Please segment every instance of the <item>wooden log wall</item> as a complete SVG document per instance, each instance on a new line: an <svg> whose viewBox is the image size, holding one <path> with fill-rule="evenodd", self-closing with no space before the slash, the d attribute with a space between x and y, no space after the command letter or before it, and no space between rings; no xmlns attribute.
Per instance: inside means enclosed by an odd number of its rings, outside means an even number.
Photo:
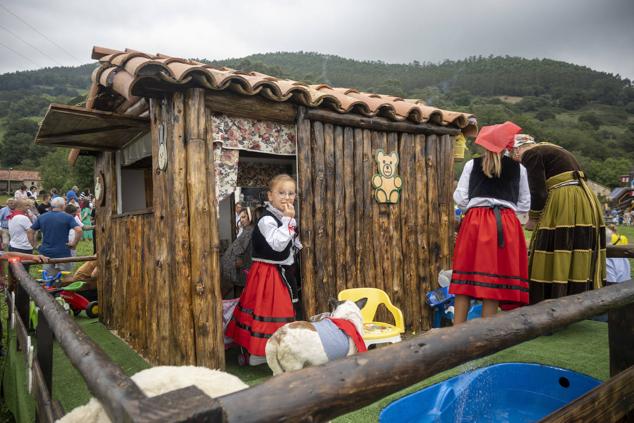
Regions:
<svg viewBox="0 0 634 423"><path fill-rule="evenodd" d="M307 119L301 109L298 119L298 159L300 199L300 229L304 249L301 256L304 305L309 315L326 311L328 298L335 297L342 289L358 287L376 287L386 291L392 300L403 311L407 327L417 331L431 328L431 311L423 299L427 292L438 287L437 276L441 269L450 267L453 241L453 178L452 135L431 135L389 132L357 128ZM400 159L398 170L403 182L400 203L395 205L378 204L374 199L370 180L376 172L375 154L377 149L398 152Z"/></svg>
<svg viewBox="0 0 634 423"><path fill-rule="evenodd" d="M113 153L106 153L97 158L96 172L104 172L107 198L104 205L97 209L97 250L100 270L98 287L102 306L101 320L153 364L200 365L212 368L224 368L224 352L218 252L219 248L212 150L207 134L207 115L203 89L190 89L167 98L150 100L153 163L152 168L153 202L151 211L139 215L116 216L116 173ZM164 172L157 169L159 135L164 133L167 152L167 167Z"/></svg>

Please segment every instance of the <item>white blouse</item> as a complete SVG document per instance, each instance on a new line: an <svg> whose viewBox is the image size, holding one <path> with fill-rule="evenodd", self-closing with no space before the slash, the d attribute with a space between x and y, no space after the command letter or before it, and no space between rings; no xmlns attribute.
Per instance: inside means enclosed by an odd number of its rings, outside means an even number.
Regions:
<svg viewBox="0 0 634 423"><path fill-rule="evenodd" d="M264 216L258 222L258 229L272 249L278 252L282 251L287 247L289 242L293 242L293 246L290 251L288 257L283 261L275 263L286 265L290 265L294 263L294 254L296 250L300 250L303 246L299 240L299 236L297 232L297 225L295 219L283 215L282 212L271 206L266 209L276 216L283 223L279 227L274 218L270 216ZM263 260L254 258L254 260L263 261L267 260Z"/></svg>
<svg viewBox="0 0 634 423"><path fill-rule="evenodd" d="M528 183L527 172L524 166L520 164L520 180L519 195L517 204L504 200L485 197L479 197L469 198L468 192L470 177L473 167L474 160L469 160L464 167L456 189L453 195L455 203L461 208L467 210L473 207L490 207L498 205L509 208L518 213L525 213L529 211L530 207L530 192Z"/></svg>

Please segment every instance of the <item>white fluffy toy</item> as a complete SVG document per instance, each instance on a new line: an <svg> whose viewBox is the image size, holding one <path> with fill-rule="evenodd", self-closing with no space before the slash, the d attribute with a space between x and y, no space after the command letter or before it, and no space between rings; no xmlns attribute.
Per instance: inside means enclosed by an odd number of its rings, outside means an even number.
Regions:
<svg viewBox="0 0 634 423"><path fill-rule="evenodd" d="M211 397L218 397L247 388L249 387L237 377L222 371L209 369L204 367L188 366L158 366L138 372L131 378L147 396L151 397L179 389L194 385ZM87 404L76 408L57 421L63 423L107 423L111 422L100 402L95 398L91 398Z"/></svg>
<svg viewBox="0 0 634 423"><path fill-rule="evenodd" d="M315 322L300 321L289 323L279 328L268 341L265 348L267 363L275 375L304 368L304 367L320 365L332 360L357 353L366 350L362 339L363 333L363 319L360 311L366 304L368 298L362 298L355 303L351 301L334 302L331 306L334 310L329 317ZM346 332L341 326L347 322L351 323ZM351 332L357 331L351 336L347 335Z"/></svg>

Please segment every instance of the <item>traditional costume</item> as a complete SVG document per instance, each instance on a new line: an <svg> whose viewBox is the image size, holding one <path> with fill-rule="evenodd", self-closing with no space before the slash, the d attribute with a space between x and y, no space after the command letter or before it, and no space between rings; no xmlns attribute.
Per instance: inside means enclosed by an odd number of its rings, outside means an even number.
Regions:
<svg viewBox="0 0 634 423"><path fill-rule="evenodd" d="M529 211L530 199L526 170L520 164L505 156L501 159L502 169L500 177L488 177L483 172L481 158L473 159L466 163L453 198L459 207L468 209L461 223L454 252L452 278L449 290L452 294L465 295L473 298L495 300L509 308L528 303L528 272L526 244L521 224L517 218L516 213ZM510 122L505 124L482 128L476 143L493 152L499 152L513 144L513 135L521 129Z"/></svg>
<svg viewBox="0 0 634 423"><path fill-rule="evenodd" d="M264 356L266 342L279 327L295 320L295 313L293 304L298 302L298 290L295 277L294 255L301 246L297 237L295 219L284 216L279 210L269 206L258 221L252 233L253 252L252 256L253 264L249 271L245 288L226 331L226 335L255 356Z"/></svg>
<svg viewBox="0 0 634 423"><path fill-rule="evenodd" d="M531 197L530 219L537 222L530 244L529 272L531 304L550 298L555 298L578 293L603 286L606 275L605 270L606 250L605 227L599 201L586 184L586 177L574 156L564 148L548 143L540 143L522 154L522 164L527 168Z"/></svg>

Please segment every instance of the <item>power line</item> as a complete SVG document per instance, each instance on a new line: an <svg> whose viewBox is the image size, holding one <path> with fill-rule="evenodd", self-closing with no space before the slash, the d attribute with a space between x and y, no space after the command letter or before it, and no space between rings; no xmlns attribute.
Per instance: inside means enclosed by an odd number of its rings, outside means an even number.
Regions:
<svg viewBox="0 0 634 423"><path fill-rule="evenodd" d="M17 55L23 58L32 63L38 67L42 66L40 65L28 57L24 55L10 47L0 42L0 46L1 46L11 51Z"/></svg>
<svg viewBox="0 0 634 423"><path fill-rule="evenodd" d="M57 47L73 59L79 62L82 61L69 52L63 47L52 40L33 26L10 10L4 5L0 4L0 8L1 7L8 13L12 15L44 38Z"/></svg>
<svg viewBox="0 0 634 423"><path fill-rule="evenodd" d="M48 58L57 64L61 66L63 66L60 62L43 51L41 50L36 46L25 40L15 33L4 26L0 24L0 27L12 35L16 38L29 46Z"/></svg>

